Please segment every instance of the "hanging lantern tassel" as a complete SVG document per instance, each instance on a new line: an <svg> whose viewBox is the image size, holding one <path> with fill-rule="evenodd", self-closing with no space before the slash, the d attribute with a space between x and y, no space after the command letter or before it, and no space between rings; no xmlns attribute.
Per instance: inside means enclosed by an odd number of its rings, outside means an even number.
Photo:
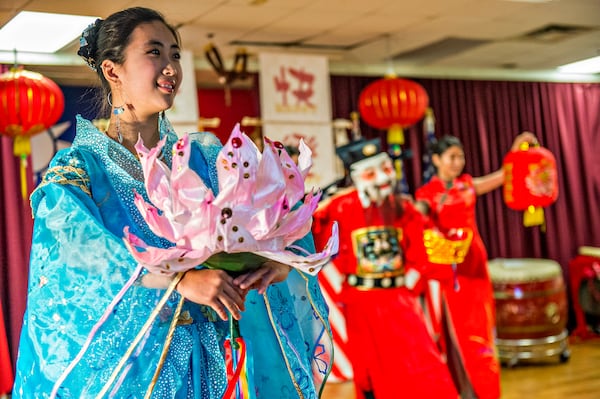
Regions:
<svg viewBox="0 0 600 399"><path fill-rule="evenodd" d="M405 141L404 138L403 128L399 125L395 124L388 129L388 133L387 138L389 144L394 144L403 145Z"/></svg>
<svg viewBox="0 0 600 399"><path fill-rule="evenodd" d="M20 168L21 190L22 198L26 200L28 192L27 181L27 169L28 163L27 159L31 152L31 148L30 141L29 137L25 136L16 136L14 139L13 152L15 156L19 157L20 161Z"/></svg>
<svg viewBox="0 0 600 399"><path fill-rule="evenodd" d="M526 227L536 226L540 226L541 230L545 233L545 219L543 207L530 205L527 209L523 214L523 225Z"/></svg>
<svg viewBox="0 0 600 399"><path fill-rule="evenodd" d="M395 124L389 128L387 134L388 152L393 160L395 168L397 187L395 187L395 191L406 192L408 188L403 170L402 146L404 143L404 137L403 128L399 125Z"/></svg>
<svg viewBox="0 0 600 399"><path fill-rule="evenodd" d="M404 136L402 127L398 125L393 125L388 131L387 136L387 140L390 154L394 160L396 171L397 178L400 180L402 177L402 162L401 158L402 151L401 147L404 143Z"/></svg>
<svg viewBox="0 0 600 399"><path fill-rule="evenodd" d="M249 342L246 342L240 335L238 321L229 316L230 332L229 338L224 342L226 366L228 384L222 399L256 399L254 383L252 351Z"/></svg>

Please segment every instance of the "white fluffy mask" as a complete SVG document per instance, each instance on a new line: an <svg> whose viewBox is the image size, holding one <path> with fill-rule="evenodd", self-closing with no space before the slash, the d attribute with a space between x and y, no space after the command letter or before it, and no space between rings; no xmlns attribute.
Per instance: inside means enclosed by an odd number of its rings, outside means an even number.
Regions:
<svg viewBox="0 0 600 399"><path fill-rule="evenodd" d="M393 161L387 153L383 152L373 156L353 163L350 167L350 175L353 182L358 191L363 208L367 208L373 203L380 205L386 197L392 194L396 181L396 173L393 165Z"/></svg>

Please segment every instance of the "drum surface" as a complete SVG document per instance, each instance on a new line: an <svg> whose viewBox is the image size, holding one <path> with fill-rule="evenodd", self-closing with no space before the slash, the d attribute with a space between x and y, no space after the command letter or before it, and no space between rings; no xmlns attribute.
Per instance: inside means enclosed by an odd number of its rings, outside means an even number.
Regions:
<svg viewBox="0 0 600 399"><path fill-rule="evenodd" d="M600 258L600 248L598 247L584 246L580 246L578 250L579 255L594 257Z"/></svg>
<svg viewBox="0 0 600 399"><path fill-rule="evenodd" d="M528 259L496 259L489 261L488 265L492 281L496 306L497 338L506 340L533 339L560 335L566 327L567 315L567 305L566 292L560 265L556 261L541 259Z"/></svg>

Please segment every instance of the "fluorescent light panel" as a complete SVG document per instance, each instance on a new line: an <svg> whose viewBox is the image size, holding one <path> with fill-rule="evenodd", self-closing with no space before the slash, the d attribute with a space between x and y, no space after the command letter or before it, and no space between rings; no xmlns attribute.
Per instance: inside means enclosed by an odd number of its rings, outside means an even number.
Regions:
<svg viewBox="0 0 600 399"><path fill-rule="evenodd" d="M600 56L596 56L591 58L564 65L558 67L558 70L562 73L588 74L600 73Z"/></svg>
<svg viewBox="0 0 600 399"><path fill-rule="evenodd" d="M0 50L14 50L25 52L54 53L68 44L80 36L84 28L96 20L97 17L82 16L62 14L22 11L6 24L0 31Z"/></svg>

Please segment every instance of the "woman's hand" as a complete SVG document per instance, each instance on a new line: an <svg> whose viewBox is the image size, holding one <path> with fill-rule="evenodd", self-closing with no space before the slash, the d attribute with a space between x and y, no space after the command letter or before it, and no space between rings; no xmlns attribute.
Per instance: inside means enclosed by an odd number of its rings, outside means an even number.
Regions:
<svg viewBox="0 0 600 399"><path fill-rule="evenodd" d="M291 266L271 260L267 260L257 269L241 275L234 279L233 283L239 286L241 290L257 289L259 294L263 295L270 284L277 283L285 280L291 270Z"/></svg>
<svg viewBox="0 0 600 399"><path fill-rule="evenodd" d="M511 151L515 151L520 149L521 144L522 144L526 142L532 145L537 145L538 141L536 137L533 133L526 131L520 134L515 138L511 147Z"/></svg>
<svg viewBox="0 0 600 399"><path fill-rule="evenodd" d="M187 271L177 285L176 290L187 299L195 303L209 306L224 320L228 320L228 315L227 310L238 321L241 317L241 313L245 308L244 302L247 290L241 289L234 282L233 278L226 272L222 270L208 269L196 269Z"/></svg>

